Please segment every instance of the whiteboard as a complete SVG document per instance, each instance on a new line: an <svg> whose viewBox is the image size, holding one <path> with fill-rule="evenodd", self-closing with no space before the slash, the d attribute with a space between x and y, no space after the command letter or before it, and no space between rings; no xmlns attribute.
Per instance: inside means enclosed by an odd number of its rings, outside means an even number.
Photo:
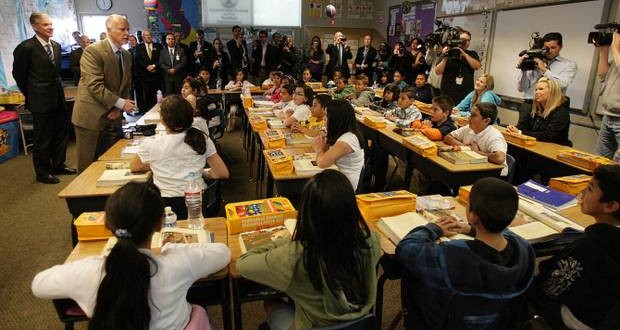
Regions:
<svg viewBox="0 0 620 330"><path fill-rule="evenodd" d="M560 32L563 37L563 47L559 55L576 62L578 67L577 74L573 82L569 87L566 94L571 98L571 108L584 109L585 101L589 91L588 81L592 71L597 69L593 63L595 47L586 43L588 32L593 31L593 26L601 22L604 0L603 0L530 8L497 12L496 25L490 63L490 72L495 78L495 92L501 95L522 98L523 94L517 91L517 81L520 70L516 68L519 52L528 48L531 33L536 31L543 35L550 32Z"/></svg>

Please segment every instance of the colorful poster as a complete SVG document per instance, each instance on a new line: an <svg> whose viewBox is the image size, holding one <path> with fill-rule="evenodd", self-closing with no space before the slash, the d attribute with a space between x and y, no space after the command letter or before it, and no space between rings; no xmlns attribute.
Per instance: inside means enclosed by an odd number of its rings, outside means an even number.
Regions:
<svg viewBox="0 0 620 330"><path fill-rule="evenodd" d="M321 18L323 15L323 3L321 2L316 1L312 1L310 2L309 3L309 17L314 18Z"/></svg>
<svg viewBox="0 0 620 330"><path fill-rule="evenodd" d="M416 11L416 27L417 35L423 39L424 37L433 32L434 28L435 16L435 2L429 2L429 3L418 5Z"/></svg>

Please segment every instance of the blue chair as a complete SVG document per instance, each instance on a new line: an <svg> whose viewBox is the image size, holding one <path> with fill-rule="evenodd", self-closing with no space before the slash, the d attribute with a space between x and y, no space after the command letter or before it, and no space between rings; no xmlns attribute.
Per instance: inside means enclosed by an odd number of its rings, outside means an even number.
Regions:
<svg viewBox="0 0 620 330"><path fill-rule="evenodd" d="M375 330L375 322L376 322L374 314L370 313L370 314L356 320L325 327L308 329L309 330Z"/></svg>

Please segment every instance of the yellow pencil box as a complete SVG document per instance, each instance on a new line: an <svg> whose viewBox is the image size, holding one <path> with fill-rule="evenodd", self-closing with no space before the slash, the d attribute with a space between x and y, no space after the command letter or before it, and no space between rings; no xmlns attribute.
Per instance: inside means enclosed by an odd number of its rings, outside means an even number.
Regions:
<svg viewBox="0 0 620 330"><path fill-rule="evenodd" d="M557 158L568 163L576 165L585 168L589 170L593 170L600 165L613 164L613 161L605 157L591 154L581 151L573 149L568 149L564 150L561 150L557 156Z"/></svg>
<svg viewBox="0 0 620 330"><path fill-rule="evenodd" d="M398 190L400 191L395 191L361 194L356 196L358 207L364 219L369 220L377 219L383 217L397 215L411 211L415 211L416 207L416 195L406 190Z"/></svg>
<svg viewBox="0 0 620 330"><path fill-rule="evenodd" d="M517 144L526 147L532 146L536 145L536 138L529 136L521 134L509 132L505 130L501 132L508 143L509 142Z"/></svg>
<svg viewBox="0 0 620 330"><path fill-rule="evenodd" d="M265 131L265 132L267 139L267 148L270 149L283 148L286 144L286 140L284 134L278 129L269 129Z"/></svg>
<svg viewBox="0 0 620 330"><path fill-rule="evenodd" d="M251 118L250 119L250 124L254 131L262 131L267 129L267 122L265 118L261 116L256 116Z"/></svg>
<svg viewBox="0 0 620 330"><path fill-rule="evenodd" d="M293 162L293 158L285 150L281 149L270 149L263 151L265 158L269 164L272 169L274 173L282 174L286 174L293 173L294 169Z"/></svg>
<svg viewBox="0 0 620 330"><path fill-rule="evenodd" d="M105 227L105 212L101 211L99 212L85 212L81 214L78 218L74 220L74 224L77 230L78 240L82 241L105 240L114 235Z"/></svg>
<svg viewBox="0 0 620 330"><path fill-rule="evenodd" d="M460 201L465 204L468 204L469 198L470 193L472 188L472 185L468 185L466 186L462 186L459 188L458 197L459 201Z"/></svg>
<svg viewBox="0 0 620 330"><path fill-rule="evenodd" d="M591 179L591 176L583 174L574 175L552 178L550 179L549 183L549 187L574 195L578 194L586 188Z"/></svg>
<svg viewBox="0 0 620 330"><path fill-rule="evenodd" d="M364 118L364 124L365 124L370 127L376 129L384 128L387 126L387 122L384 118L378 117L367 116L365 117Z"/></svg>
<svg viewBox="0 0 620 330"><path fill-rule="evenodd" d="M272 198L240 202L226 204L225 208L226 214L226 221L229 234L236 234L242 232L283 225L285 219L296 218L297 214L296 210L287 198L279 197Z"/></svg>
<svg viewBox="0 0 620 330"><path fill-rule="evenodd" d="M437 144L432 141L425 136L421 134L415 134L415 135L403 138L403 144L424 157L428 157L437 155L438 149Z"/></svg>

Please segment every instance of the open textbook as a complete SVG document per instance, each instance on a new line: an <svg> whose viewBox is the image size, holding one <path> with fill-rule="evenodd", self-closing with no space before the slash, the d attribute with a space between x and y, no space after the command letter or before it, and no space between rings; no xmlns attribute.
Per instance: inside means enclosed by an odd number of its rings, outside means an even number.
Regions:
<svg viewBox="0 0 620 330"><path fill-rule="evenodd" d="M153 234L151 242L151 249L156 249L160 248L167 243L187 244L194 243L209 243L214 242L214 237L213 233L205 230L197 230L175 227L170 228L166 227L160 231ZM118 239L115 237L110 237L107 242L102 252L103 255L108 255L109 253L116 243Z"/></svg>
<svg viewBox="0 0 620 330"><path fill-rule="evenodd" d="M239 234L239 242L242 252L245 253L249 250L263 246L279 238L290 240L295 229L296 225L296 219L285 219L284 225L244 232Z"/></svg>

